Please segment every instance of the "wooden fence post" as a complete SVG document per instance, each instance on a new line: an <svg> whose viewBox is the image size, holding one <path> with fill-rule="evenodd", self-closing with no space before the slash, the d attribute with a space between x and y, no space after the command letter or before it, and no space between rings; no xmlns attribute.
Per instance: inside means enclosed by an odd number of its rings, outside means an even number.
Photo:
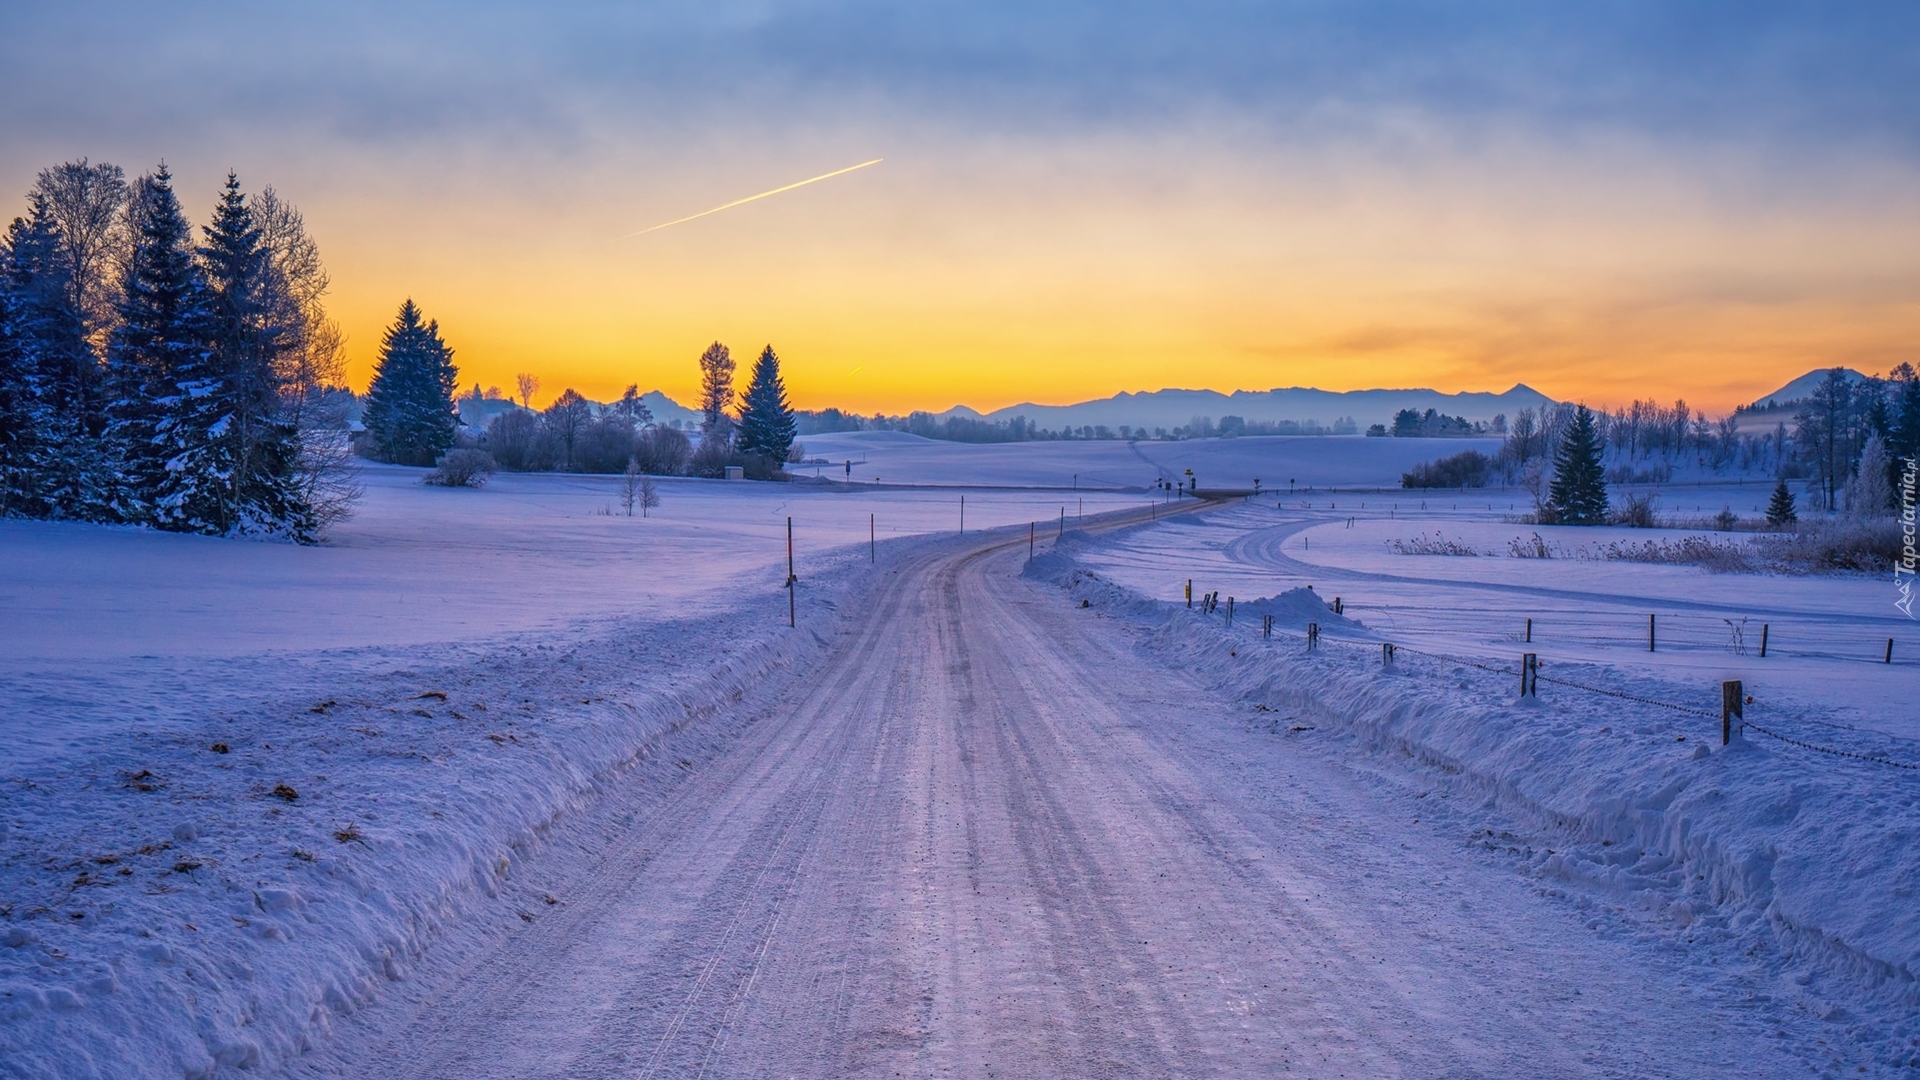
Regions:
<svg viewBox="0 0 1920 1080"><path fill-rule="evenodd" d="M1193 603L1192 580L1188 578L1185 587L1185 597L1187 609L1192 609Z"/></svg>
<svg viewBox="0 0 1920 1080"><path fill-rule="evenodd" d="M1382 659L1383 667L1390 667L1393 663L1395 647L1391 644L1382 642Z"/></svg>
<svg viewBox="0 0 1920 1080"><path fill-rule="evenodd" d="M1723 745L1727 745L1739 735L1740 727L1739 721L1743 721L1743 709L1744 699L1742 682L1738 680L1723 681L1722 717L1723 723Z"/></svg>
<svg viewBox="0 0 1920 1080"><path fill-rule="evenodd" d="M1309 651L1317 648L1319 633L1319 628L1317 622L1309 622L1307 628L1307 643Z"/></svg>
<svg viewBox="0 0 1920 1080"><path fill-rule="evenodd" d="M795 584L797 580L794 571L792 519L787 517L787 540L788 578L786 583L789 592L790 608L790 627L797 626L797 618L795 594Z"/></svg>
<svg viewBox="0 0 1920 1080"><path fill-rule="evenodd" d="M1525 635L1525 643L1531 643L1532 637L1532 625L1533 621L1531 617L1526 618Z"/></svg>
<svg viewBox="0 0 1920 1080"><path fill-rule="evenodd" d="M1656 637L1656 616L1650 612L1648 627L1648 648L1649 652L1655 651Z"/></svg>
<svg viewBox="0 0 1920 1080"><path fill-rule="evenodd" d="M1035 543L1035 535L1037 523L1030 522L1030 547L1029 556L1030 560L1034 557Z"/></svg>
<svg viewBox="0 0 1920 1080"><path fill-rule="evenodd" d="M1889 637L1887 640L1885 655L1883 663L1890 664L1891 660L1894 642L1893 638Z"/></svg>
<svg viewBox="0 0 1920 1080"><path fill-rule="evenodd" d="M1769 625L1763 622L1759 654L1761 658L1766 657L1768 647Z"/></svg>
<svg viewBox="0 0 1920 1080"><path fill-rule="evenodd" d="M1537 654L1529 652L1523 654L1520 676L1520 697L1537 697Z"/></svg>

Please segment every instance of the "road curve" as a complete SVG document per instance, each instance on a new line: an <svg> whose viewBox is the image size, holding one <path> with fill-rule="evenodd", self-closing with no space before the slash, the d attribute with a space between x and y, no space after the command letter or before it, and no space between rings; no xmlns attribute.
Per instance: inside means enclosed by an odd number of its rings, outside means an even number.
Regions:
<svg viewBox="0 0 1920 1080"><path fill-rule="evenodd" d="M1586 931L1576 913L1449 834L1412 821L1405 798L1264 727L1138 652L1122 625L1019 578L1022 543L918 555L877 587L868 612L820 666L800 674L731 736L688 760L690 771L666 798L635 812L593 867L565 884L562 905L362 1019L365 1027L297 1067L302 1074L368 1077L768 1077L1585 1076L1784 1075L1806 1064L1768 1058L1757 1020L1645 959L1628 941Z"/></svg>

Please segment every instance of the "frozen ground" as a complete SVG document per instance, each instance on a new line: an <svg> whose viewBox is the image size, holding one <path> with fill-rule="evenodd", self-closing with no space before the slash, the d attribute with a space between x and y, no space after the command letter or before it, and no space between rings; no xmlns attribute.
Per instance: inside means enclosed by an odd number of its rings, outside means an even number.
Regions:
<svg viewBox="0 0 1920 1080"><path fill-rule="evenodd" d="M1580 640L1552 614L1602 606L1626 619L1665 596L1677 621L1743 606L1739 586L1689 570L1576 563L1569 583L1519 559L1392 556L1382 523L1303 493L1307 484L1388 485L1419 453L1388 440L1239 440L1175 447L1206 484L1246 482L1293 453L1302 505L1244 504L1072 546L1079 561L1134 588L1080 581L1074 610L1050 583L1019 580L1026 530L997 552L956 533L964 493L968 530L1141 505L1138 493L1071 491L1077 465L1124 464L1125 443L960 447L860 436L894 446L900 475L849 488L672 482L654 519L613 518L613 478L504 476L480 492L421 489L407 470L370 470L367 506L329 548L303 549L79 527L0 523L0 713L6 732L0 842L0 1075L166 1075L273 1069L329 1075L691 1075L961 1073L1166 1075L1289 1068L1301 1074L1773 1075L1899 1071L1911 1054L1913 777L1846 758L1824 773L1753 746L1699 764L1673 727L1618 707L1489 708L1505 681L1469 666L1381 686L1364 653L1242 668L1247 633L1166 605L1194 565L1197 588L1260 597L1308 581L1360 604L1329 636L1373 643L1391 615L1395 639L1510 664L1506 602L1540 609L1546 670L1706 704L1710 659L1749 662L1703 638L1625 662L1631 643ZM1755 674L1757 718L1785 716L1845 748L1911 759L1905 716L1874 697L1913 669L1797 655L1785 641ZM1778 625L1843 629L1858 581L1747 579ZM1497 510L1434 505L1408 527L1498 541ZM1727 789L1729 811L1675 770L1767 771L1781 761L1780 783ZM803 629L785 628L784 521L793 516ZM1844 700L1824 703L1786 664L1842 673ZM1767 853L1724 824L1774 816ZM1542 788L1535 778L1571 760L1581 782ZM890 542L867 564L867 514Z"/></svg>

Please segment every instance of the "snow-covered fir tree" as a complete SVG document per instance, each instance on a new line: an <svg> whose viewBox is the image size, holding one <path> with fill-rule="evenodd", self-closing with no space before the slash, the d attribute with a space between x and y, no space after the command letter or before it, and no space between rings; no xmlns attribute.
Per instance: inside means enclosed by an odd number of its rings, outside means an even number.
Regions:
<svg viewBox="0 0 1920 1080"><path fill-rule="evenodd" d="M45 198L37 193L31 200L30 217L15 219L8 230L3 254L9 343L9 411L11 415L4 513L35 517L103 517L107 481L101 467L88 390L95 375L94 357L87 343L84 321L72 301L74 271Z"/></svg>
<svg viewBox="0 0 1920 1080"><path fill-rule="evenodd" d="M1577 409L1562 438L1554 458L1555 473L1545 508L1547 518L1552 524L1597 525L1605 522L1608 508L1608 500L1600 445L1596 434L1593 413L1583 405Z"/></svg>
<svg viewBox="0 0 1920 1080"><path fill-rule="evenodd" d="M206 319L205 291L190 245L189 227L172 186L165 164L136 183L132 204L133 244L124 275L119 310L121 322L110 338L107 362L107 444L115 466L117 486L112 508L119 520L161 524L160 508L167 503L165 522L178 521L171 507L181 501L184 477L169 476L169 464L179 453L172 427L184 410L181 398L205 387L210 374L208 349L204 339Z"/></svg>
<svg viewBox="0 0 1920 1080"><path fill-rule="evenodd" d="M778 358L769 344L755 362L748 388L741 396L739 433L737 445L741 452L765 456L777 469L784 464L794 441L795 425L792 408L786 396Z"/></svg>
<svg viewBox="0 0 1920 1080"><path fill-rule="evenodd" d="M165 166L128 189L117 166L80 160L42 171L28 198L29 214L15 219L0 238L0 515L134 522L177 530L268 533L311 543L328 523L345 518L356 495L343 409L340 334L319 304L327 277L296 210L266 191L251 201L231 173L202 246L196 248Z"/></svg>
<svg viewBox="0 0 1920 1080"><path fill-rule="evenodd" d="M219 534L237 532L283 534L310 539L312 522L294 478L300 450L294 426L281 413L279 366L291 343L289 328L279 323L272 269L260 228L231 171L198 254L206 289L205 326L209 361L202 376L177 399L168 433L174 454L169 460L169 476L178 478L160 514L172 527Z"/></svg>
<svg viewBox="0 0 1920 1080"><path fill-rule="evenodd" d="M401 465L431 465L453 445L457 422L453 401L458 369L452 363L453 351L441 340L436 322L424 321L417 305L409 298L384 336L362 418L376 458Z"/></svg>
<svg viewBox="0 0 1920 1080"><path fill-rule="evenodd" d="M1766 512L1766 520L1770 525L1779 526L1797 521L1796 501L1785 480L1781 479L1777 483L1769 502Z"/></svg>

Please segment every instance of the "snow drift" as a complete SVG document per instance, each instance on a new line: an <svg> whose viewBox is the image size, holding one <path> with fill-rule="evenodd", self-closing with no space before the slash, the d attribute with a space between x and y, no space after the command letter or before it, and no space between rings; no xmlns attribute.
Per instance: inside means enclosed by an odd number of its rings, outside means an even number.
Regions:
<svg viewBox="0 0 1920 1080"><path fill-rule="evenodd" d="M1920 1004L1920 924L1912 907L1920 885L1920 771L1803 749L1753 732L1722 747L1715 702L1697 701L1700 691L1598 665L1554 665L1537 698L1518 697L1518 673L1485 664L1401 650L1384 663L1377 636L1338 615L1306 588L1237 603L1238 619L1144 598L1074 563L1095 542L1070 539L1029 566L1028 575L1062 585L1075 600L1136 621L1152 649L1213 687L1258 709L1293 715L1341 732L1365 752L1407 756L1450 776L1493 808L1538 823L1559 840L1549 849L1525 852L1525 869L1547 879L1568 879L1668 916L1682 931L1701 917L1717 917L1732 933L1764 931L1793 962L1853 987L1850 995L1902 1014ZM1334 639L1309 653L1297 631L1310 618ZM1781 730L1762 700L1748 706L1748 719ZM1278 615L1283 631L1262 640L1259 612ZM1822 733L1829 744L1873 737L1832 727ZM1614 692L1615 697L1573 688L1567 682ZM1876 756L1864 741L1849 752Z"/></svg>

